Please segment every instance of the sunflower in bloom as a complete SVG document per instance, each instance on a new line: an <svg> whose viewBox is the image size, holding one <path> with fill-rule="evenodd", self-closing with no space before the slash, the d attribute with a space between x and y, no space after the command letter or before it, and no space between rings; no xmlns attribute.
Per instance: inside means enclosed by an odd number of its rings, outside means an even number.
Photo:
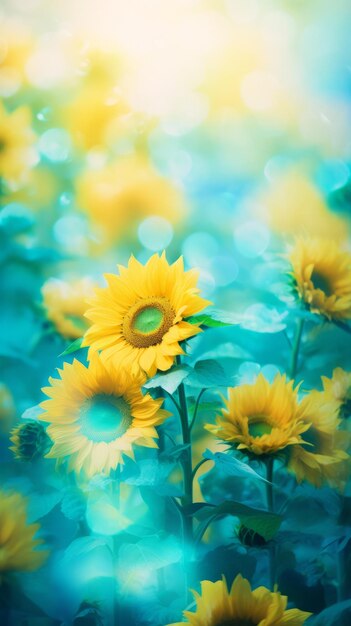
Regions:
<svg viewBox="0 0 351 626"><path fill-rule="evenodd" d="M261 373L253 384L245 384L228 390L228 398L225 402L225 407L222 411L222 415L218 416L215 425L208 424L205 428L232 446L250 455L263 457L267 455L275 455L288 446L303 443L302 434L309 428L309 424L303 421L297 395L299 389L293 387L294 381L288 382L285 375L278 374L272 383L268 382Z"/></svg>
<svg viewBox="0 0 351 626"><path fill-rule="evenodd" d="M142 371L151 377L159 370L166 371L172 366L176 355L185 354L179 343L201 332L199 326L190 323L185 320L201 310L210 303L199 296L199 290L196 286L198 274L195 270L184 271L183 260L181 256L174 264L169 265L163 252L161 258L155 253L144 266L132 256L127 267L119 266L119 275L109 274L105 275L108 284L107 288L97 289L95 298L90 301L91 306L86 315L93 323L86 333L82 346L91 346L93 351L101 351L101 356L104 362L121 363L135 373Z"/></svg>
<svg viewBox="0 0 351 626"><path fill-rule="evenodd" d="M10 492L0 492L0 577L8 572L15 571L32 571L38 569L44 562L48 555L48 551L35 549L44 542L40 539L36 539L35 535L40 528L40 524L28 524L26 520L26 501L21 494Z"/></svg>
<svg viewBox="0 0 351 626"><path fill-rule="evenodd" d="M291 273L294 283L294 288L300 298L311 312L322 315L329 320L345 320L351 318L351 253L341 251L337 243L326 239L309 239L299 238L289 255L291 266Z"/></svg>
<svg viewBox="0 0 351 626"><path fill-rule="evenodd" d="M84 316L87 307L86 303L86 299L94 294L94 283L88 278L81 279L69 282L56 279L50 279L42 287L43 302L46 310L48 319L52 322L58 332L64 337L71 340L76 339L82 336L87 328L88 324Z"/></svg>
<svg viewBox="0 0 351 626"><path fill-rule="evenodd" d="M133 458L133 445L157 448L155 440L158 436L155 426L161 423L169 416L168 412L160 408L164 400L151 398L149 394L143 395L141 387L146 378L140 375L134 375L124 368L103 364L98 355L94 355L87 368L75 359L72 364L65 363L58 379L49 378L50 386L42 389L49 398L40 404L44 411L38 418L50 424L46 431L54 444L46 457L62 460L68 458L68 469L90 477L97 473L108 473L123 461L123 454Z"/></svg>
<svg viewBox="0 0 351 626"><path fill-rule="evenodd" d="M303 398L300 405L302 418L309 428L303 435L304 443L291 447L288 463L288 469L294 473L298 482L306 480L318 488L326 483L334 487L342 488L348 476L350 468L350 458L345 450L350 440L348 433L338 430L340 424L339 413L340 405L339 401L330 398L326 392L312 391Z"/></svg>
<svg viewBox="0 0 351 626"><path fill-rule="evenodd" d="M297 609L290 609L286 610L288 598L276 591L271 593L267 588L262 586L252 590L249 582L239 574L235 579L229 591L224 576L221 581L211 582L206 580L201 582L201 594L194 592L197 607L195 612L183 611L187 622L180 622L168 625L169 626L181 626L185 623L189 623L193 626L302 626L311 614Z"/></svg>
<svg viewBox="0 0 351 626"><path fill-rule="evenodd" d="M340 368L336 368L333 372L332 378L322 377L323 388L326 394L332 399L334 399L340 403L340 412L339 414L341 418L348 418L351 414L351 372L347 372Z"/></svg>
<svg viewBox="0 0 351 626"><path fill-rule="evenodd" d="M34 143L35 137L30 125L31 121L31 117L30 110L26 107L21 107L8 114L4 106L0 102L0 178L4 178L7 182L14 183L21 182L23 178L28 172L32 163L33 157L32 144Z"/></svg>

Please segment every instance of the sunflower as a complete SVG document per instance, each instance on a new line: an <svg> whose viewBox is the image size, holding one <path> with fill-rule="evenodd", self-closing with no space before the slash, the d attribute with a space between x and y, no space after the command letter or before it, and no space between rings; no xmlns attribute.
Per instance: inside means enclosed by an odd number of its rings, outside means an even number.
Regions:
<svg viewBox="0 0 351 626"><path fill-rule="evenodd" d="M329 320L343 320L351 318L351 254L340 250L336 242L325 239L307 239L299 238L296 242L295 246L290 253L289 257L292 268L291 273L294 283L294 288L300 298L311 312L322 315Z"/></svg>
<svg viewBox="0 0 351 626"><path fill-rule="evenodd" d="M295 445L303 442L301 435L310 427L301 418L297 395L298 389L293 387L294 381L288 382L285 375L278 374L272 383L268 382L261 373L253 384L245 384L228 390L228 400L225 400L226 408L222 409L222 415L218 416L215 425L207 424L205 428L232 446L250 455L263 457L267 455L275 455L288 446Z"/></svg>
<svg viewBox="0 0 351 626"><path fill-rule="evenodd" d="M158 436L155 426L163 422L170 413L161 409L162 399L153 400L149 394L143 395L141 387L145 379L142 375L135 375L123 368L104 364L98 355L94 355L87 368L75 359L72 364L64 363L63 370L59 370L60 379L49 379L50 385L42 390L50 399L40 404L44 411L38 418L50 424L46 431L54 443L47 457L63 460L68 456L68 469L78 473L82 471L88 477L101 472L108 473L123 461L122 454L133 458L133 445L158 448L155 440Z"/></svg>
<svg viewBox="0 0 351 626"><path fill-rule="evenodd" d="M197 605L195 613L184 610L184 616L192 626L297 626L301 626L311 614L297 609L286 609L288 598L276 591L270 592L267 588L262 586L252 590L249 582L239 574L235 579L229 592L224 576L221 581L211 582L206 580L201 582L201 595L193 591ZM178 622L167 626L181 626L186 622Z"/></svg>
<svg viewBox="0 0 351 626"><path fill-rule="evenodd" d="M40 528L40 524L28 524L26 520L26 501L21 494L17 493L1 491L0 494L0 576L11 571L32 571L38 569L47 558L48 552L43 550L39 551L35 548L43 543L41 539L35 539L35 535Z"/></svg>
<svg viewBox="0 0 351 626"><path fill-rule="evenodd" d="M0 102L0 177L4 178L7 182L13 183L22 182L23 177L28 173L33 160L32 145L34 142L35 137L30 125L31 117L30 110L26 107L21 107L8 114L4 106Z"/></svg>
<svg viewBox="0 0 351 626"><path fill-rule="evenodd" d="M178 223L182 218L185 211L184 197L178 187L159 173L148 159L143 154L122 156L100 169L87 169L77 180L76 186L77 198L77 204L88 216L94 228L94 232L105 243L115 242L128 237L134 239L137 228L141 221L151 216L161 217L172 223ZM126 134L130 133L126 128Z"/></svg>
<svg viewBox="0 0 351 626"><path fill-rule="evenodd" d="M43 302L47 312L47 317L54 325L57 331L64 337L72 340L81 337L87 328L88 324L84 316L87 307L85 299L94 294L94 283L88 278L81 279L69 282L56 279L50 279L42 287Z"/></svg>
<svg viewBox="0 0 351 626"><path fill-rule="evenodd" d="M13 444L10 448L14 453L16 459L23 461L31 461L43 457L47 452L51 445L50 440L46 433L46 431L42 424L34 420L28 420L18 426L12 430L10 439Z"/></svg>
<svg viewBox="0 0 351 626"><path fill-rule="evenodd" d="M301 417L309 428L303 435L303 441L302 445L293 446L290 452L288 463L288 469L294 473L298 482L306 480L318 488L327 482L331 486L341 488L348 477L350 465L349 456L345 450L349 442L349 434L337 429L341 422L339 416L340 402L331 398L327 393L314 390L303 398L300 404Z"/></svg>
<svg viewBox="0 0 351 626"><path fill-rule="evenodd" d="M332 378L322 377L323 388L326 394L332 399L334 399L340 403L340 410L339 414L341 418L348 418L351 414L351 372L346 372L341 368L337 368L333 371Z"/></svg>
<svg viewBox="0 0 351 626"><path fill-rule="evenodd" d="M185 272L181 256L174 264L169 265L163 252L161 258L155 253L144 266L132 256L127 267L119 266L119 276L112 274L106 275L108 287L96 290L96 297L89 302L92 306L85 315L94 323L86 332L82 346L91 346L93 351L101 350L101 356L104 362L122 363L136 373L141 370L151 377L159 370L166 371L172 366L175 356L185 353L179 343L200 332L199 326L189 323L186 319L204 308L210 303L199 296L199 291L196 287L197 272L193 270Z"/></svg>

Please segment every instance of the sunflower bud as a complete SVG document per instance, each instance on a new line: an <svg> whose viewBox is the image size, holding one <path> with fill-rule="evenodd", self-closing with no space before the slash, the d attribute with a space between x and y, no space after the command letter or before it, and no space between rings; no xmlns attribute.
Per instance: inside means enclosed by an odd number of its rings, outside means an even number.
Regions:
<svg viewBox="0 0 351 626"><path fill-rule="evenodd" d="M48 436L45 429L42 424L33 420L29 420L14 429L13 428L10 439L14 445L10 447L17 459L24 461L32 461L42 457L49 451L52 442Z"/></svg>

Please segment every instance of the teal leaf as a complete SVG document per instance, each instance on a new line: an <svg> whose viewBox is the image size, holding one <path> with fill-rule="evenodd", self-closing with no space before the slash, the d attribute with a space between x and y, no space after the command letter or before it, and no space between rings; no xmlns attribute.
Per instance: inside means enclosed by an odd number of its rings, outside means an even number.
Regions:
<svg viewBox="0 0 351 626"><path fill-rule="evenodd" d="M351 327L350 325L345 323L338 320L334 320L333 323L339 328L345 332L351 334Z"/></svg>
<svg viewBox="0 0 351 626"><path fill-rule="evenodd" d="M179 459L184 453L186 451L190 448L190 444L179 444L174 447L167 450L166 450L160 454L160 460L165 461L170 460L173 462L179 460Z"/></svg>
<svg viewBox="0 0 351 626"><path fill-rule="evenodd" d="M238 477L249 478L267 483L267 480L246 463L227 453L219 452L213 453L207 449L202 456L206 459L214 461L218 468L222 470L228 476L234 476Z"/></svg>
<svg viewBox="0 0 351 626"><path fill-rule="evenodd" d="M0 212L0 230L7 234L5 235L13 236L23 232L32 227L34 223L34 219L30 212L26 208L26 207L18 203L11 203L4 207Z"/></svg>
<svg viewBox="0 0 351 626"><path fill-rule="evenodd" d="M206 359L204 360L199 360L195 365L193 370L187 378L185 384L189 384L194 387L202 388L219 387L227 387L233 384L232 378L228 377L223 367L218 361L211 359Z"/></svg>
<svg viewBox="0 0 351 626"><path fill-rule="evenodd" d="M45 411L41 408L39 404L25 410L21 416L22 419L27 420L31 420L38 421L39 416Z"/></svg>
<svg viewBox="0 0 351 626"><path fill-rule="evenodd" d="M27 517L29 522L31 523L35 522L43 517L52 511L57 504L61 501L63 494L58 490L46 489L46 490L35 492L31 492L28 502Z"/></svg>
<svg viewBox="0 0 351 626"><path fill-rule="evenodd" d="M351 622L351 600L349 599L342 602L330 606L310 621L308 623L312 626L348 626Z"/></svg>
<svg viewBox="0 0 351 626"><path fill-rule="evenodd" d="M83 337L79 337L81 338L78 338L70 344L69 345L59 356L64 356L75 352L81 349L82 347L82 345Z"/></svg>
<svg viewBox="0 0 351 626"><path fill-rule="evenodd" d="M280 515L253 508L235 501L226 501L217 506L212 505L208 505L208 510L202 508L195 516L202 520L202 525L200 525L200 532L216 519L229 515L239 518L241 522L248 528L260 534L266 541L270 541L278 531L283 519Z"/></svg>
<svg viewBox="0 0 351 626"><path fill-rule="evenodd" d="M253 360L253 356L248 351L237 345L231 342L226 342L220 344L216 347L206 352L202 355L202 359L214 359L227 358L241 360Z"/></svg>
<svg viewBox="0 0 351 626"><path fill-rule="evenodd" d="M183 495L179 487L168 482L168 478L176 464L175 459L171 462L161 462L157 459L142 459L138 464L134 464L134 473L132 468L129 469L130 474L123 482L140 487L152 487L155 493L165 496L176 496Z"/></svg>
<svg viewBox="0 0 351 626"><path fill-rule="evenodd" d="M144 386L147 389L151 389L155 388L160 387L166 391L170 394L174 393L182 382L190 375L191 369L187 366L176 366L166 373L162 373L158 374L153 378L145 383Z"/></svg>

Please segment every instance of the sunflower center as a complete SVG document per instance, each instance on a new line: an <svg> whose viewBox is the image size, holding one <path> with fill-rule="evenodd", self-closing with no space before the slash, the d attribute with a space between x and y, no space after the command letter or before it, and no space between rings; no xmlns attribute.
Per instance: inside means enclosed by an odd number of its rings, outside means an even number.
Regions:
<svg viewBox="0 0 351 626"><path fill-rule="evenodd" d="M313 284L314 289L318 289L324 292L326 296L330 296L333 292L329 279L319 272L315 270L314 269L311 276L311 280Z"/></svg>
<svg viewBox="0 0 351 626"><path fill-rule="evenodd" d="M169 330L173 323L175 317L175 313L169 301L163 297L152 297L140 300L130 309L124 318L123 323L123 334L127 342L135 347L142 348L151 346L160 343L165 333Z"/></svg>
<svg viewBox="0 0 351 626"><path fill-rule="evenodd" d="M81 432L90 440L97 442L104 442L108 443L121 436L127 431L132 422L129 404L125 401L123 397L117 397L105 394L98 394L91 398L87 399L82 408L80 413L81 421Z"/></svg>
<svg viewBox="0 0 351 626"><path fill-rule="evenodd" d="M248 426L249 434L253 437L261 437L266 434L270 434L272 430L272 426L268 422L264 415L255 417L250 417Z"/></svg>

